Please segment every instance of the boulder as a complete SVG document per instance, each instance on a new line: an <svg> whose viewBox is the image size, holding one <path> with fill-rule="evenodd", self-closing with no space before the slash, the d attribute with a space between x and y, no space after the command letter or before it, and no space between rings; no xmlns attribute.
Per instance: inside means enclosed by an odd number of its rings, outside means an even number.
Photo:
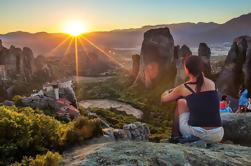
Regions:
<svg viewBox="0 0 251 166"><path fill-rule="evenodd" d="M251 113L222 113L221 116L222 121L224 129L224 138L225 140L229 140L237 144L247 145L251 146Z"/></svg>
<svg viewBox="0 0 251 166"><path fill-rule="evenodd" d="M8 106L14 106L16 104L14 102L9 100L5 100L3 103L3 105Z"/></svg>
<svg viewBox="0 0 251 166"><path fill-rule="evenodd" d="M198 52L198 56L200 56L201 57L204 64L204 72L205 76L210 78L211 76L211 66L210 62L211 52L210 48L208 47L206 43L200 43L199 46Z"/></svg>
<svg viewBox="0 0 251 166"><path fill-rule="evenodd" d="M232 145L217 144L213 145L208 148L201 148L178 144L158 143L125 141L115 142L111 142L103 145L88 153L86 157L80 156L75 157L71 156L72 158L72 163L74 163L77 165L94 166L119 165L140 165L169 166L179 165L190 166L198 166L227 165L232 166L251 165L251 148L247 147ZM96 145L91 147L97 147ZM75 154L79 156L79 153ZM86 149L91 149L87 147ZM71 163L66 163L70 165ZM79 160L81 161L74 161Z"/></svg>
<svg viewBox="0 0 251 166"><path fill-rule="evenodd" d="M192 55L192 53L189 47L185 45L184 45L179 49L178 54L178 56L176 60L176 68L177 70L175 82L175 86L180 85L178 84L184 83L187 77L184 70L183 63L185 58Z"/></svg>
<svg viewBox="0 0 251 166"><path fill-rule="evenodd" d="M155 84L153 83L160 78L162 78L172 74L174 70L171 69L175 69L174 58L174 40L168 28L160 28L158 29L151 29L144 33L144 38L141 49L141 58L140 77L139 77L144 83L147 88L151 87Z"/></svg>
<svg viewBox="0 0 251 166"><path fill-rule="evenodd" d="M116 141L117 140L128 140L143 141L147 141L149 138L150 134L150 130L146 124L144 123L138 122L134 122L136 123L127 124L123 126L123 129L111 129L113 128L105 129L103 130L106 135L113 135Z"/></svg>
<svg viewBox="0 0 251 166"><path fill-rule="evenodd" d="M35 95L37 96L32 96L25 98L24 98L21 100L24 106L28 106L34 108L44 109L53 108L53 109L57 106L54 104L56 104L54 99L46 96Z"/></svg>

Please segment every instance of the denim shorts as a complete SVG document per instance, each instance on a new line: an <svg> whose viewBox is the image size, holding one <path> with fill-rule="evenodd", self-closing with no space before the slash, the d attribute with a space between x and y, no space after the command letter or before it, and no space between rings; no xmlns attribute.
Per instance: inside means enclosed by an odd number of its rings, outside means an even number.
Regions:
<svg viewBox="0 0 251 166"><path fill-rule="evenodd" d="M184 112L186 113L182 113L179 117L179 123L180 131L183 137L188 137L192 136L192 135L200 138L200 139L205 141L209 143L216 143L221 141L223 137L224 133L224 131L223 127L218 127L213 129L207 130L201 127L196 127L190 126L188 125L189 115L191 113L187 112Z"/></svg>

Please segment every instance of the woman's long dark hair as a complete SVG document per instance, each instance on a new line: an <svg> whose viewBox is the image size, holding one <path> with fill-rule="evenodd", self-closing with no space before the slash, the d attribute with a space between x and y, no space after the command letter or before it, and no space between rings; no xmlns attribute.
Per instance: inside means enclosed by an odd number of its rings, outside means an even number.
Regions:
<svg viewBox="0 0 251 166"><path fill-rule="evenodd" d="M196 92L200 92L203 84L204 83L203 70L203 63L200 57L198 56L190 56L186 58L184 63L186 67L190 73L191 74L197 78L196 87Z"/></svg>

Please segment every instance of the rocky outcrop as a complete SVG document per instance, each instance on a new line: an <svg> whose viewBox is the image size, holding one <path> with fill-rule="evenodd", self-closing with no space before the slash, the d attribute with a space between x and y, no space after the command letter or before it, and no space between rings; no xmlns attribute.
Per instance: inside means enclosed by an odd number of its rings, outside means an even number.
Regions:
<svg viewBox="0 0 251 166"><path fill-rule="evenodd" d="M223 70L220 74L217 80L216 84L218 88L222 93L230 95L234 97L237 97L240 85L244 82L244 78L245 78L243 71L243 64L245 63L247 47L247 40L244 38L237 38L233 43L225 61L225 64Z"/></svg>
<svg viewBox="0 0 251 166"><path fill-rule="evenodd" d="M250 156L251 158L251 148L233 145L215 144L208 148L203 148L191 147L186 145L161 143L139 142L124 141L122 142L113 142L105 144L102 146L100 146L88 154L84 160L78 162L74 160L74 156L72 162L76 165L94 166L121 165L142 165L169 166L176 165L195 166L199 166L203 165L207 166L216 165L226 165L233 166L250 165L251 163ZM77 156L76 159L81 158L85 158Z"/></svg>
<svg viewBox="0 0 251 166"><path fill-rule="evenodd" d="M198 56L200 56L201 57L204 64L204 72L205 76L210 78L211 76L211 66L210 62L211 52L210 48L208 47L206 43L200 43L199 46L198 52Z"/></svg>
<svg viewBox="0 0 251 166"><path fill-rule="evenodd" d="M250 71L251 67L251 44L249 48L247 51L245 65L244 63L243 69L245 77L244 79L245 83L245 84L247 87L249 92L251 92L251 69Z"/></svg>
<svg viewBox="0 0 251 166"><path fill-rule="evenodd" d="M132 62L133 60L132 69L132 76L135 80L138 75L140 67L140 55L136 54L135 54L133 55L132 56Z"/></svg>
<svg viewBox="0 0 251 166"><path fill-rule="evenodd" d="M72 86L72 81L66 81L66 82L46 84L43 86L43 90L41 90L37 93L31 95L30 97L24 98L21 100L24 106L29 106L33 108L46 109L53 109L58 116L63 117L67 116L72 119L80 115L79 111L77 109L78 106L76 96Z"/></svg>
<svg viewBox="0 0 251 166"><path fill-rule="evenodd" d="M174 40L168 28L160 28L158 29L153 29L149 30L144 34L144 38L141 49L141 60L140 79L144 82L145 86L145 87L149 87L153 86L154 82L165 75L166 77L169 73L173 72L172 68L175 67L174 60Z"/></svg>
<svg viewBox="0 0 251 166"><path fill-rule="evenodd" d="M225 140L229 140L237 144L248 145L250 146L251 144L251 113L238 113L240 114L234 113L236 114L230 113L224 113L220 115L222 116L221 117L224 129L224 138Z"/></svg>
<svg viewBox="0 0 251 166"><path fill-rule="evenodd" d="M114 140L130 140L143 141L147 141L149 138L150 134L150 130L146 124L144 123L139 122L135 122L133 123L124 125L123 128L124 129L116 129L108 128L103 130L105 134L110 135L114 135L112 136L116 139Z"/></svg>
<svg viewBox="0 0 251 166"><path fill-rule="evenodd" d="M8 49L6 48L2 45L2 41L0 39L0 65L6 66L5 67L8 79L13 80L17 80L17 79L25 81L30 81L34 78L32 78L36 72L43 70L44 63L43 66L39 59L36 60L31 49L27 47L25 47L22 49L14 47L16 46L12 46ZM44 75L41 76L44 78ZM50 69L48 68L48 70L52 70Z"/></svg>
<svg viewBox="0 0 251 166"><path fill-rule="evenodd" d="M180 85L178 84L184 83L187 77L184 70L183 63L185 58L192 55L192 53L189 47L185 45L183 45L178 51L178 56L176 60L176 68L177 70L175 82L175 86ZM178 49L177 47L176 49Z"/></svg>

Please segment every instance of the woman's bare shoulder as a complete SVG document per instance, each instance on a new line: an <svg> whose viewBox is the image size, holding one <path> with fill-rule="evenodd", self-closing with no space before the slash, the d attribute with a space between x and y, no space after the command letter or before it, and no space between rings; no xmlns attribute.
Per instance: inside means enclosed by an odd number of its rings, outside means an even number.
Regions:
<svg viewBox="0 0 251 166"><path fill-rule="evenodd" d="M215 85L214 81L213 81L210 79L205 77L205 83L206 83L209 88L210 86L210 89L215 89Z"/></svg>

